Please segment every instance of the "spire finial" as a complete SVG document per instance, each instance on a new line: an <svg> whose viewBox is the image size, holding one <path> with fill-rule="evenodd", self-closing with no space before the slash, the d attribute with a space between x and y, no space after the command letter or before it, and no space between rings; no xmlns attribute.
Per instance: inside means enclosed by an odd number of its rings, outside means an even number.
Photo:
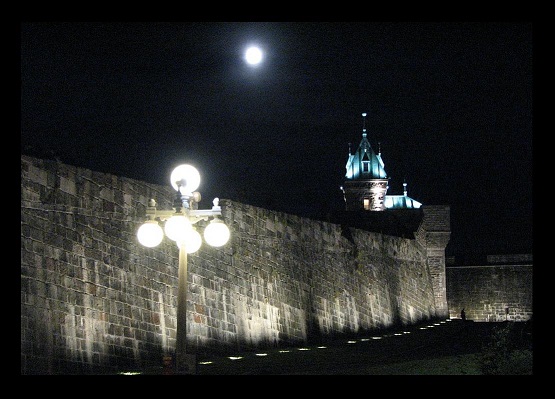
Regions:
<svg viewBox="0 0 555 399"><path fill-rule="evenodd" d="M363 137L366 137L366 126L365 128L366 123L366 119L367 113L365 112L362 113L363 121Z"/></svg>
<svg viewBox="0 0 555 399"><path fill-rule="evenodd" d="M405 178L403 183L404 191L404 196L407 196L407 187L406 178Z"/></svg>

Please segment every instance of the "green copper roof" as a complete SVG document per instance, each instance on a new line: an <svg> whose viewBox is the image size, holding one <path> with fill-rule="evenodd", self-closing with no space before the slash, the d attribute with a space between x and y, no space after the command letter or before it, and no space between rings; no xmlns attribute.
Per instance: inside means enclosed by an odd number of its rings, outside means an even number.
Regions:
<svg viewBox="0 0 555 399"><path fill-rule="evenodd" d="M362 115L364 119L362 139L356 151L351 154L351 148L349 148L349 154L346 166L346 172L345 176L347 180L361 180L384 179L388 179L380 151L376 154L372 148L367 136L365 125L365 118L367 114L363 113ZM404 181L404 195L386 195L384 199L384 205L386 209L419 209L423 204L407 196L407 183Z"/></svg>
<svg viewBox="0 0 555 399"><path fill-rule="evenodd" d="M346 173L345 177L350 180L386 179L388 178L384 168L384 164L379 153L377 154L374 152L367 137L366 129L363 128L362 140L354 154L351 154L349 149L349 155L346 167Z"/></svg>
<svg viewBox="0 0 555 399"><path fill-rule="evenodd" d="M386 195L385 200L385 204L386 209L419 209L422 205L421 203L405 195Z"/></svg>

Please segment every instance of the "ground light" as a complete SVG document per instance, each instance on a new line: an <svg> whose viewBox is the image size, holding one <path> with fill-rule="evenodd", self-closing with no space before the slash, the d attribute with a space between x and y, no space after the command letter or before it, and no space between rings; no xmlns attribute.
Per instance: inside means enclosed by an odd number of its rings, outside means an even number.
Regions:
<svg viewBox="0 0 555 399"><path fill-rule="evenodd" d="M308 353L314 349L326 350L330 347L322 345L321 346L311 347L295 347L284 349L280 349L275 351L247 353L243 355L231 356L226 356L225 358L233 361L237 361L241 360L243 364L251 364L253 357L260 358L268 358L268 361L271 361L281 354L292 353ZM399 340L405 339L396 337L405 337L415 332L415 331L402 330L399 332L393 332L359 338L360 339L348 339L341 343L343 343L350 346L355 344L364 343L370 344L372 340L386 340L390 339ZM448 320L432 324L428 324L425 326L419 327L420 330L427 330L433 327L443 325ZM199 362L199 364L205 366L215 365L219 362L215 359ZM220 360L224 360L221 357ZM263 365L264 363L259 363Z"/></svg>

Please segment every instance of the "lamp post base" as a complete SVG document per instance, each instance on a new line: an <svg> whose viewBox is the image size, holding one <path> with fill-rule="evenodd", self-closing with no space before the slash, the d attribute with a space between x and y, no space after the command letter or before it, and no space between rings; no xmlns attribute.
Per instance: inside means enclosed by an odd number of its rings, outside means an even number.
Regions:
<svg viewBox="0 0 555 399"><path fill-rule="evenodd" d="M176 369L175 374L197 374L197 360L195 354L184 354L186 355L177 358L176 365Z"/></svg>

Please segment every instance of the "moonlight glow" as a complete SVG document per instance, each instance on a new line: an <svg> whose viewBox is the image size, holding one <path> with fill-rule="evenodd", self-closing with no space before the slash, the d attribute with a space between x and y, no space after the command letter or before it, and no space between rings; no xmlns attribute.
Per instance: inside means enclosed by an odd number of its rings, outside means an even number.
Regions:
<svg viewBox="0 0 555 399"><path fill-rule="evenodd" d="M252 46L254 47L249 47L246 51L245 55L245 59L249 65L255 65L259 64L262 60L262 51L257 47Z"/></svg>

